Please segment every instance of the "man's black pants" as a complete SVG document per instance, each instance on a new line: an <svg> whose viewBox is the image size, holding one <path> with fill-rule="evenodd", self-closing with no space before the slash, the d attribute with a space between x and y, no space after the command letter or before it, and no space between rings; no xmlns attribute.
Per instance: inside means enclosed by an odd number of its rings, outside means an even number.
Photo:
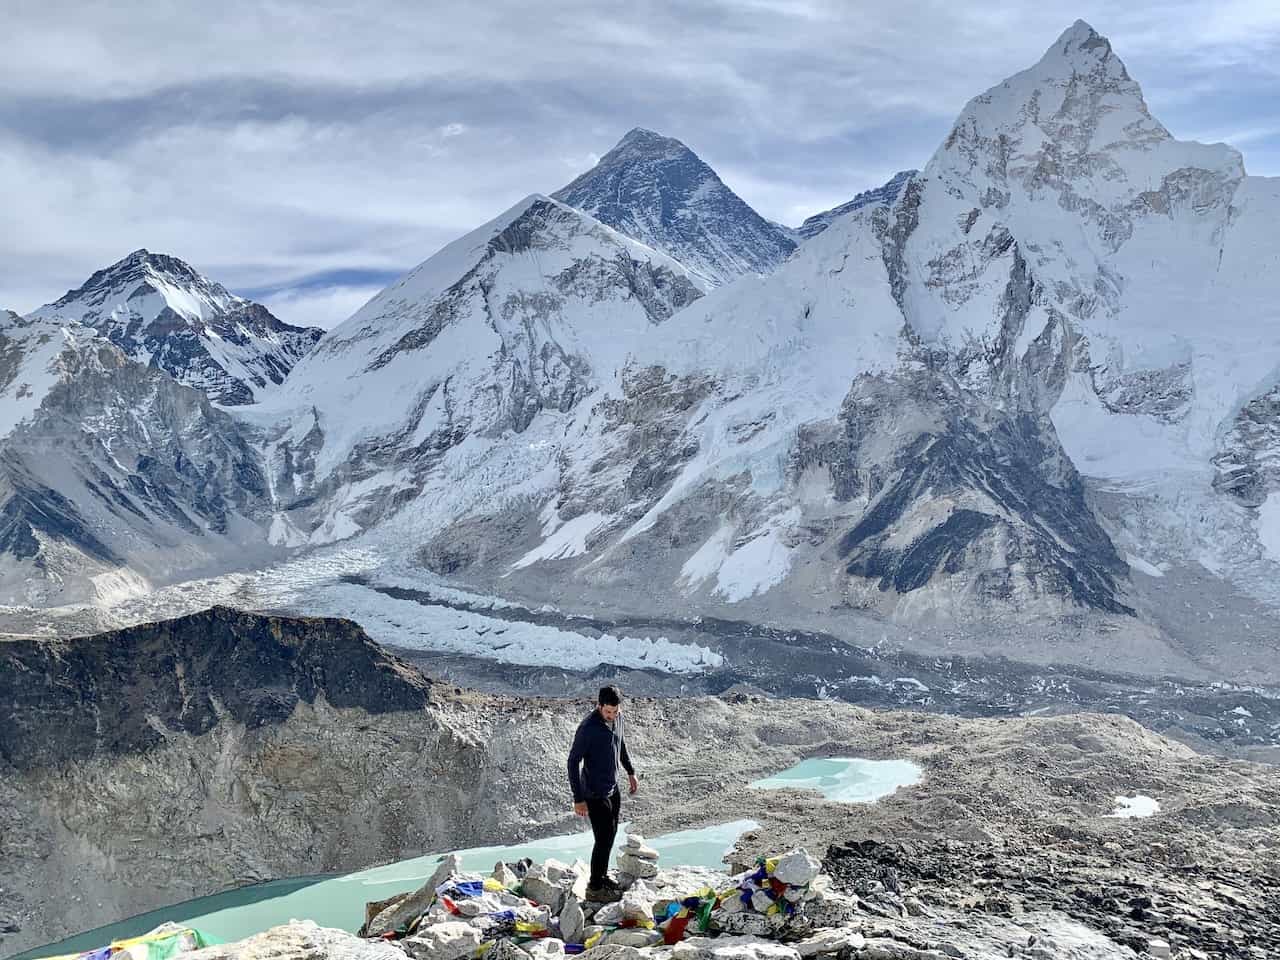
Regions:
<svg viewBox="0 0 1280 960"><path fill-rule="evenodd" d="M588 814L594 836L594 844L591 859L591 873L589 882L592 887L597 887L607 877L610 855L617 833L620 819L621 797L620 793L616 788L608 798L587 798Z"/></svg>

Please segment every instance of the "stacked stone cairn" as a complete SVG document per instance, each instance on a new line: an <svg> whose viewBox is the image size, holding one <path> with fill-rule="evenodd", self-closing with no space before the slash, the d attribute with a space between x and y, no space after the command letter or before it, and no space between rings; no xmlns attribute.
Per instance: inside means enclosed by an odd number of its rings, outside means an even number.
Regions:
<svg viewBox="0 0 1280 960"><path fill-rule="evenodd" d="M637 834L630 834L620 848L616 860L617 869L621 876L619 882L622 887L629 887L636 879L650 879L656 876L658 872L657 862L659 857L658 852L646 844L645 838Z"/></svg>
<svg viewBox="0 0 1280 960"><path fill-rule="evenodd" d="M586 901L587 866L580 860L571 865L557 861L498 863L489 877L463 872L456 857L445 857L431 878L417 891L367 905L361 936L394 943L417 960L546 960L581 953L585 960L637 960L657 947L670 960L720 960L721 947L733 954L746 942L812 940L816 929L837 924L844 918L823 907L834 905L818 860L801 848L775 858L759 857L754 866L733 876L697 868L658 869L658 855L639 835L630 836L619 850L617 864L623 895L617 902L598 903ZM800 952L805 957L822 951ZM788 958L798 951L786 948Z"/></svg>

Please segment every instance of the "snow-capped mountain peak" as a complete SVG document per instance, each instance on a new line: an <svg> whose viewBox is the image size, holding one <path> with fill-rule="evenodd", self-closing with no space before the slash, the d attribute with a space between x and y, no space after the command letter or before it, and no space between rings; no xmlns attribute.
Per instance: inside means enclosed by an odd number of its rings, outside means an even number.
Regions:
<svg viewBox="0 0 1280 960"><path fill-rule="evenodd" d="M95 273L80 287L69 291L62 298L37 312L53 314L95 326L112 315L121 316L133 310L145 321L149 321L167 307L187 320L205 320L246 302L228 292L224 287L207 279L182 260L165 254L154 254L144 248L133 251L119 261ZM124 302L117 302L122 291L126 294Z"/></svg>
<svg viewBox="0 0 1280 960"><path fill-rule="evenodd" d="M887 206L896 201L911 180L919 171L912 169L898 172L888 181L879 187L859 192L850 200L835 207L810 216L793 233L803 240L807 240L827 229L836 218L848 215L863 208L873 206Z"/></svg>
<svg viewBox="0 0 1280 960"><path fill-rule="evenodd" d="M674 258L716 286L743 275L769 273L794 250L795 244L783 228L764 219L722 182L716 172L682 142L643 128L634 128L591 169L551 196Z"/></svg>
<svg viewBox="0 0 1280 960"><path fill-rule="evenodd" d="M263 306L233 294L176 257L140 249L94 274L81 286L68 292L60 299L33 312L31 316L85 324L120 347L130 358L166 371L181 383L204 390L211 400L228 405L253 403L263 391L281 382L299 359L309 351L323 332L317 328L298 328L279 321Z"/></svg>

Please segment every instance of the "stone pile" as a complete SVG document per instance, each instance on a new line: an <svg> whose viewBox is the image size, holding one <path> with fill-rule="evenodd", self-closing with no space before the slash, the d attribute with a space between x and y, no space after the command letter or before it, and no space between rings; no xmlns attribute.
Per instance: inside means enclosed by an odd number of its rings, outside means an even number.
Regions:
<svg viewBox="0 0 1280 960"><path fill-rule="evenodd" d="M629 886L629 880L642 879L650 879L656 876L658 872L657 862L659 858L658 852L645 843L645 838L637 834L631 834L620 848L616 861L618 871L622 875L619 882L623 886Z"/></svg>
<svg viewBox="0 0 1280 960"><path fill-rule="evenodd" d="M606 904L586 900L587 866L579 860L571 865L555 861L498 863L489 877L463 872L456 857L446 857L428 881L417 891L367 905L362 937L388 941L416 960L546 960L581 953L588 960L637 960L651 948L695 943L698 950L722 939L727 952L713 960L742 960L744 940L793 940L813 932L827 892L818 861L802 849L774 858L759 857L754 867L732 877L710 871L658 871L658 853L639 835L628 836L617 858L622 897ZM792 949L783 960L795 960Z"/></svg>

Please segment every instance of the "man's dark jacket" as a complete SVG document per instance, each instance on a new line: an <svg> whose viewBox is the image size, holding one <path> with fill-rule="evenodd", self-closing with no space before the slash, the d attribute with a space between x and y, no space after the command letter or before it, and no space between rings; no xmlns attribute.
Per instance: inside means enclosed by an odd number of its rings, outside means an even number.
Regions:
<svg viewBox="0 0 1280 960"><path fill-rule="evenodd" d="M617 765L619 761L628 774L634 775L635 771L628 754L620 716L611 729L597 708L593 709L581 723L577 729L568 759L568 775L574 803L609 797L617 787Z"/></svg>

